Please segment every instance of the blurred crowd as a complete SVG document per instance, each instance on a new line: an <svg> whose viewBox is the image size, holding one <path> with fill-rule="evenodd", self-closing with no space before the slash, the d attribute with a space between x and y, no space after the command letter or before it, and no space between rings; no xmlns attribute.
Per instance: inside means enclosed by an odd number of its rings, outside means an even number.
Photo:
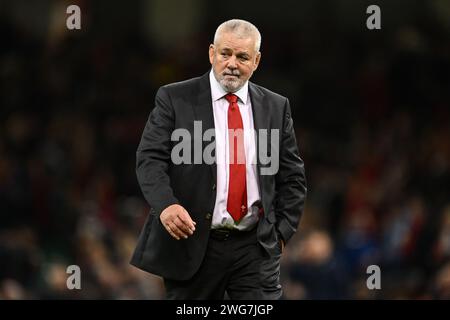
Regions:
<svg viewBox="0 0 450 320"><path fill-rule="evenodd" d="M288 97L291 101L300 151L305 162L308 184L307 204L296 236L289 242L282 260L282 280L286 299L450 299L450 45L448 32L429 22L390 30L383 37L366 34L337 35L322 29L311 35L293 30L283 33L283 39L268 25L261 24L263 60L253 80ZM135 175L135 152L158 86L200 75L208 71L207 48L214 32L215 20L208 32L164 51L135 33L119 35L84 32L45 39L37 38L3 16L0 22L0 238L0 299L161 299L164 294L161 279L138 270L128 264L149 208L140 192ZM67 290L68 265L78 265L81 270L81 290ZM381 290L368 290L367 283L369 265L378 265L381 271Z"/></svg>

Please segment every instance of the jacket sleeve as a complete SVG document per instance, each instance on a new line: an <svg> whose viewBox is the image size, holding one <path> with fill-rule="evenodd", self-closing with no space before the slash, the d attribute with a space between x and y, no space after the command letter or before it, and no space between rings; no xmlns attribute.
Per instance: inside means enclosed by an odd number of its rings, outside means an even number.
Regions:
<svg viewBox="0 0 450 320"><path fill-rule="evenodd" d="M276 216L276 229L286 243L296 231L304 208L307 190L304 163L299 154L294 129L290 106L287 98L284 110L284 119L279 152L280 156L279 163L279 169L275 178L276 182L275 212Z"/></svg>
<svg viewBox="0 0 450 320"><path fill-rule="evenodd" d="M150 115L144 129L136 154L136 172L138 181L142 192L146 200L157 216L167 207L178 202L173 193L170 182L169 169L171 158L171 135L175 125L175 117L169 94L165 88L161 86L156 95L155 102L155 106Z"/></svg>

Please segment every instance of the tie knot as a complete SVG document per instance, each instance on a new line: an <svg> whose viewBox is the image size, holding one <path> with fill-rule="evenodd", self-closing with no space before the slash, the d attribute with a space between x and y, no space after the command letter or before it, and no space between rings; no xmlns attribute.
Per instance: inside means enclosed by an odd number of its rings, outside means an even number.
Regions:
<svg viewBox="0 0 450 320"><path fill-rule="evenodd" d="M238 98L235 94L229 93L225 96L225 97L228 102L231 103L236 103L238 99Z"/></svg>

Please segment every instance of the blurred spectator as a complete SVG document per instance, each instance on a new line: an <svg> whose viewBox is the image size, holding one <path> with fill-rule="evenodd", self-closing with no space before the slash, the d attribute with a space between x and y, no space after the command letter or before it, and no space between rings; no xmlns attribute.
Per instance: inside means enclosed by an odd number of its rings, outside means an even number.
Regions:
<svg viewBox="0 0 450 320"><path fill-rule="evenodd" d="M347 298L347 289L349 278L348 270L343 262L335 253L331 239L327 233L322 231L312 231L304 236L300 241L291 254L291 261L288 261L286 267L290 280L285 293L286 298L291 299L332 299Z"/></svg>

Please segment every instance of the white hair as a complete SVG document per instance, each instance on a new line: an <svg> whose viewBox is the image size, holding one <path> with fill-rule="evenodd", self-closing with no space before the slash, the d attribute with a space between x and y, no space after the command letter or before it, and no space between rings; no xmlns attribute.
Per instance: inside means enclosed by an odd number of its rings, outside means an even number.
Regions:
<svg viewBox="0 0 450 320"><path fill-rule="evenodd" d="M258 29L251 23L247 21L239 19L233 19L224 22L218 27L215 33L214 38L214 45L217 45L219 39L222 32L231 32L238 36L238 37L243 38L251 37L255 39L255 48L256 52L260 52L261 40L261 35Z"/></svg>

